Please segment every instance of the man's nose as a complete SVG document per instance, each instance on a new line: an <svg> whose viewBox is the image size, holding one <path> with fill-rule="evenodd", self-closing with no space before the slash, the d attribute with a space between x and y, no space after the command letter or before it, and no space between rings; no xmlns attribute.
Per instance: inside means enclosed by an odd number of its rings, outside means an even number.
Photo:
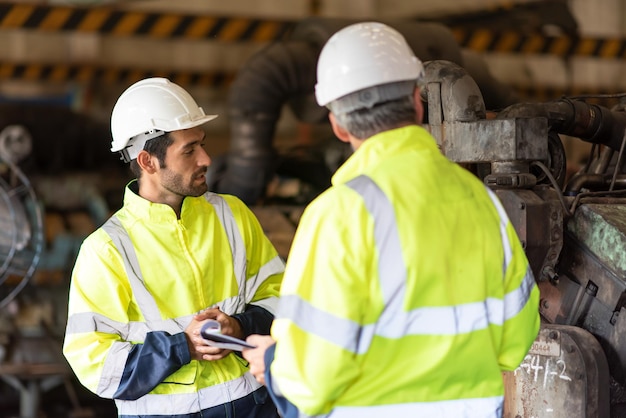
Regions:
<svg viewBox="0 0 626 418"><path fill-rule="evenodd" d="M207 152L203 147L201 150L201 157L199 161L199 165L205 166L209 167L212 161L211 158Z"/></svg>

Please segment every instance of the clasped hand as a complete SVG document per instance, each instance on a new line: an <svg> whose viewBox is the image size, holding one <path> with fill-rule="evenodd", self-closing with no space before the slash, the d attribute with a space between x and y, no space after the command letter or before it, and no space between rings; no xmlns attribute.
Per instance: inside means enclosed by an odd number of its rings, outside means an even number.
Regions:
<svg viewBox="0 0 626 418"><path fill-rule="evenodd" d="M216 307L206 309L195 315L190 323L184 331L187 339L190 354L192 359L212 361L223 358L229 354L232 350L209 346L200 333L203 324L210 319L217 320L220 324L222 334L228 335L242 339L244 337L242 328L238 320L226 314Z"/></svg>

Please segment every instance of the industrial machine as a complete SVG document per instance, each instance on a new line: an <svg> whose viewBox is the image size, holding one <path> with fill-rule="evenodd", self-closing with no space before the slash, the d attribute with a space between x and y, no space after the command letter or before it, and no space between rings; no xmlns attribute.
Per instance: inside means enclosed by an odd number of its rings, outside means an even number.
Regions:
<svg viewBox="0 0 626 418"><path fill-rule="evenodd" d="M508 395L505 410L506 417L623 417L623 387L626 382L626 348L622 343L624 332L625 267L624 262L626 192L624 188L623 157L626 141L626 113L620 104L611 109L579 100L565 98L546 103L522 103L509 106L488 118L478 86L462 67L446 61L426 62L426 82L422 95L429 109L426 126L437 140L443 153L452 160L465 165L494 190L502 202L523 244L541 292L540 311L543 321L540 333L524 362L515 372L505 374ZM570 178L566 178L566 158L560 135L572 136L594 144L585 166Z"/></svg>
<svg viewBox="0 0 626 418"><path fill-rule="evenodd" d="M527 357L516 371L504 374L506 387L505 414L506 418L565 417L626 417L626 174L624 170L626 143L626 114L624 100L609 108L581 98L565 98L545 103L522 103L506 88L495 81L476 58L460 50L444 27L433 23L386 22L403 33L416 53L425 63L425 83L422 89L422 99L427 110L424 126L432 133L446 157L465 166L496 192L519 234L541 292L542 328ZM333 33L350 21L314 19L302 23L287 40L260 52L242 69L231 90L232 137L230 153L224 158L220 173L213 173L214 188L219 191L233 193L252 204L265 194L272 176L282 175L279 156L273 143L275 125L284 104L304 123L322 123L328 114L314 103L313 94L315 62L321 46ZM584 166L573 175L569 175L563 139L566 135L593 144ZM626 98L625 94L611 97L617 99ZM300 177L309 182L309 173Z"/></svg>

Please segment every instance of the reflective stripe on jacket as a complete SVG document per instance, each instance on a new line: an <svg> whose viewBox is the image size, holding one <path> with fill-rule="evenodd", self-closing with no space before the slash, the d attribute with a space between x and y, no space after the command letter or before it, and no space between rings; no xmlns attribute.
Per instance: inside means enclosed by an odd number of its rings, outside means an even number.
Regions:
<svg viewBox="0 0 626 418"><path fill-rule="evenodd" d="M120 415L178 415L189 414L243 397L260 387L249 373L246 362L234 354L217 361L191 361L184 331L195 313L208 307L218 307L229 315L242 314L247 307L256 305L274 314L284 264L249 209L236 198L209 193L197 198L184 198L180 220L169 207L144 200L129 188L125 192L124 207L83 242L72 274L67 328L64 346L64 354L81 382L100 397L115 398Z"/></svg>
<svg viewBox="0 0 626 418"><path fill-rule="evenodd" d="M276 340L276 357L271 365L272 390L294 404L303 416L328 415L332 417L365 416L495 417L502 413L503 389L501 371L515 369L525 356L539 329L538 290L521 245L499 201L477 178L441 155L433 139L421 127L413 126L390 131L368 139L333 176L333 187L317 198L303 213L289 256L279 307L271 332Z"/></svg>

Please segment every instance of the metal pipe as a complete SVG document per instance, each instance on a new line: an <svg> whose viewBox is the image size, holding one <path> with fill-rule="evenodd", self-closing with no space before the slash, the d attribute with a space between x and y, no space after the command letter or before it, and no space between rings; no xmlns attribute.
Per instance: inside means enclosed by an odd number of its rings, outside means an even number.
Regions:
<svg viewBox="0 0 626 418"><path fill-rule="evenodd" d="M265 187L273 172L276 161L276 153L272 144L275 132L275 128L283 106L291 96L306 94L313 88L315 77L316 52L308 43L296 41L273 44L253 56L237 76L230 90L229 100L231 133L230 149L226 161L226 169L224 175L217 182L216 190L221 193L235 194L248 204L254 204L264 192Z"/></svg>
<svg viewBox="0 0 626 418"><path fill-rule="evenodd" d="M616 151L620 149L626 125L626 112L620 111L613 111L601 106L587 103L577 100L565 99L544 103L520 103L508 107L498 114L498 118L535 117L544 117L548 119L549 126L555 131L561 134L577 137L584 141L604 145Z"/></svg>
<svg viewBox="0 0 626 418"><path fill-rule="evenodd" d="M277 156L273 144L275 129L283 105L289 104L299 120L316 123L326 120L327 110L318 106L314 100L314 90L317 58L323 45L338 29L358 21L347 19L310 18L300 22L287 40L273 44L254 55L239 72L230 89L229 102L231 125L231 140L223 174L217 174L212 188L221 193L235 194L248 204L255 204L262 195L276 168ZM388 21L387 23L402 33L421 61L445 60L462 63L461 49L450 30L439 23L406 21Z"/></svg>
<svg viewBox="0 0 626 418"><path fill-rule="evenodd" d="M606 190L612 181L612 176L608 174L582 173L573 176L564 189L564 195L569 196L573 196L578 194L584 188L596 191L601 190ZM615 177L614 184L618 186L621 189L626 188L626 175L619 175Z"/></svg>

